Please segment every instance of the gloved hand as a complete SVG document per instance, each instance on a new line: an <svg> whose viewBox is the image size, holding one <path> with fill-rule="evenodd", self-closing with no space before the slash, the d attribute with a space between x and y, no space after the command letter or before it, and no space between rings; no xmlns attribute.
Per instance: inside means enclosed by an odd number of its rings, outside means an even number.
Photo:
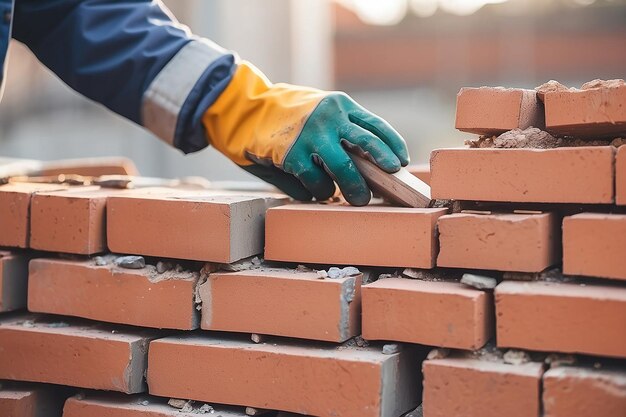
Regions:
<svg viewBox="0 0 626 417"><path fill-rule="evenodd" d="M393 173L410 163L405 141L387 122L364 109L344 93L330 92L284 84L273 84L257 69L247 62L241 62L228 86L203 116L202 121L211 145L249 172L276 186L292 197L299 200L326 200L335 193L335 181L348 202L354 205L366 205L372 196L369 188L347 152L350 149L370 159L385 171Z"/></svg>

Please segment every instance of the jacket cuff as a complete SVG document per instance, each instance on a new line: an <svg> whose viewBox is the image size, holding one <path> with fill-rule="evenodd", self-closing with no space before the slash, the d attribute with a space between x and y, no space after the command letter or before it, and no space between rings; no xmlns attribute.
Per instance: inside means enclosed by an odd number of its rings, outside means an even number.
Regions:
<svg viewBox="0 0 626 417"><path fill-rule="evenodd" d="M208 145L207 141L195 126L194 116L203 112L197 106L208 108L219 95L232 76L235 58L233 54L206 39L194 39L186 44L168 63L153 80L145 92L142 101L142 125L165 142L186 152L192 152Z"/></svg>

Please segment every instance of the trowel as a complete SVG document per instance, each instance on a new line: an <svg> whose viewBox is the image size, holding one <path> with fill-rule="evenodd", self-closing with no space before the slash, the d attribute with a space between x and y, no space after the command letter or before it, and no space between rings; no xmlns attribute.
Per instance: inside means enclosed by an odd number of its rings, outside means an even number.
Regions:
<svg viewBox="0 0 626 417"><path fill-rule="evenodd" d="M429 207L431 203L431 197L430 186L412 174L406 168L401 168L398 172L392 173L387 173L368 159L354 152L349 152L350 156L373 193L377 194L395 205L406 207L423 208Z"/></svg>

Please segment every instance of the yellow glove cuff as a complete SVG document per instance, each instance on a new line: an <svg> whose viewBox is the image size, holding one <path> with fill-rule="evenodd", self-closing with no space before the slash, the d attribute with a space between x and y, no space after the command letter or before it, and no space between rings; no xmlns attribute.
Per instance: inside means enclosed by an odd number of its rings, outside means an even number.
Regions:
<svg viewBox="0 0 626 417"><path fill-rule="evenodd" d="M273 164L280 167L286 154L301 132L309 116L320 101L328 94L324 91L285 84L273 84L253 65L245 61L240 63L232 79L220 96L204 114L202 119L210 144L240 166L245 166L253 163L250 157L258 159L271 159Z"/></svg>

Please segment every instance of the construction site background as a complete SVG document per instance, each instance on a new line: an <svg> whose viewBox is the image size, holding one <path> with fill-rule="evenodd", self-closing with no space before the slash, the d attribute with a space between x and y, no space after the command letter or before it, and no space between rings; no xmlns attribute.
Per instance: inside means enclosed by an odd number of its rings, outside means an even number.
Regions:
<svg viewBox="0 0 626 417"><path fill-rule="evenodd" d="M273 80L344 90L365 106L385 118L407 139L413 162L426 162L432 148L461 145L464 134L454 130L455 95L461 86L501 85L531 88L553 78L573 87L593 78L614 78L622 76L626 65L626 25L626 0L476 0L465 2L447 0L398 0L382 2L365 0L316 1L280 0L249 1L243 0L171 0L166 2L177 17L197 34L211 39L256 64ZM199 175L216 180L254 180L212 149L188 157L156 140L150 134L73 92L42 66L23 45L13 41L10 47L7 83L4 100L0 105L0 155L45 160L110 155L128 156L134 160L144 175L170 177ZM481 3L491 3L474 11Z"/></svg>

